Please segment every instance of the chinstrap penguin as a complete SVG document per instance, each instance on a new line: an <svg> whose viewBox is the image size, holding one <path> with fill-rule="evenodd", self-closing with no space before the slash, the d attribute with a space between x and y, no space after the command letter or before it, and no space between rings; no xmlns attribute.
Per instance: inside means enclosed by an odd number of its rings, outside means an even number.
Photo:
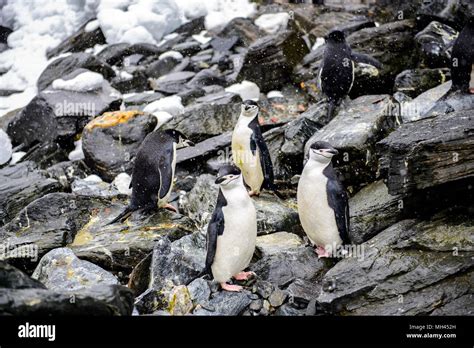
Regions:
<svg viewBox="0 0 474 348"><path fill-rule="evenodd" d="M453 45L451 57L451 68L452 86L451 90L454 91L458 90L464 93L474 93L473 69L474 59L474 17L470 17L468 22L458 36Z"/></svg>
<svg viewBox="0 0 474 348"><path fill-rule="evenodd" d="M221 284L222 289L229 291L239 291L243 288L238 285L233 285L226 283L232 277L237 280L244 280L254 274L253 272L241 272L250 264L255 248L257 233L256 211L252 200L248 194L244 184L240 169L233 165L225 165L219 170L216 182L220 187L216 205L208 226L207 239L207 251L205 271Z"/></svg>
<svg viewBox="0 0 474 348"><path fill-rule="evenodd" d="M352 87L354 80L354 62L359 62L372 65L380 69L382 66L380 62L373 58L364 54L353 52L345 39L344 33L338 30L334 30L325 35L325 42L326 44L319 74L319 82L323 93L327 96L329 105L327 115L329 121L332 117L335 109L340 103L343 98L348 95Z"/></svg>
<svg viewBox="0 0 474 348"><path fill-rule="evenodd" d="M309 151L309 158L304 168L298 184L297 195L298 211L300 220L304 230L312 244L316 246L316 251L319 257L330 257L334 247L350 243L349 236L349 208L347 195L344 188L338 179L332 165L331 161L333 156L339 152L326 142L318 141L311 145Z"/></svg>
<svg viewBox="0 0 474 348"><path fill-rule="evenodd" d="M241 170L246 185L252 190L248 193L252 196L260 194L262 188L267 189L277 193L274 183L273 167L269 151L262 134L258 120L259 107L255 101L247 100L241 104L241 112L232 134L232 155L233 161Z"/></svg>
<svg viewBox="0 0 474 348"><path fill-rule="evenodd" d="M158 130L150 133L143 141L138 150L135 160L130 187L132 191L130 202L125 210L108 224L112 224L118 221L124 221L133 212L137 210L150 211L159 208L164 208L176 211L174 207L168 203L169 198L172 190L174 178L176 162L176 149L195 145L189 140L179 131L172 129L162 131Z"/></svg>

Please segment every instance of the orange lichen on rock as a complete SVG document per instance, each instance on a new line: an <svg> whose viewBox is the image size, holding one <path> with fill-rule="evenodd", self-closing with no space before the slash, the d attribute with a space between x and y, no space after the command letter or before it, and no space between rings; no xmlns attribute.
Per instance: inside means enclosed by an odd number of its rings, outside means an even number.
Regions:
<svg viewBox="0 0 474 348"><path fill-rule="evenodd" d="M119 111L107 112L100 116L95 118L86 125L85 130L90 131L97 127L102 128L106 128L116 126L116 125L128 122L131 119L139 115L143 115L144 112L136 110L131 110L129 111Z"/></svg>

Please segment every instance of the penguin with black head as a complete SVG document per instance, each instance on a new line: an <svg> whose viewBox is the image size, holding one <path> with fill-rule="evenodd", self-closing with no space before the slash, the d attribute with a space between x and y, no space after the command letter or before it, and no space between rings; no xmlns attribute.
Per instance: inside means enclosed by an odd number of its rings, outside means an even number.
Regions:
<svg viewBox="0 0 474 348"><path fill-rule="evenodd" d="M451 57L451 70L452 86L451 91L460 91L463 93L474 93L474 76L473 72L474 56L474 16L472 16L459 34L453 45Z"/></svg>
<svg viewBox="0 0 474 348"><path fill-rule="evenodd" d="M249 196L258 196L262 188L270 190L276 193L276 188L274 184L274 178L273 167L269 151L262 134L258 119L259 107L255 101L247 100L242 103L240 114L232 135L232 157L235 164L241 170L246 185L250 187Z"/></svg>
<svg viewBox="0 0 474 348"><path fill-rule="evenodd" d="M325 37L325 48L322 62L319 74L319 80L322 91L327 97L329 103L327 115L328 121L332 118L335 109L340 103L343 98L348 95L352 87L354 80L354 62L359 62L372 65L380 69L382 66L380 62L373 58L364 54L353 52L346 41L344 33L339 30L331 30Z"/></svg>
<svg viewBox="0 0 474 348"><path fill-rule="evenodd" d="M108 224L112 224L118 221L122 222L129 217L132 212L139 210L146 212L154 210L157 208L164 208L176 211L174 207L168 203L173 186L176 164L176 149L194 145L185 135L178 131L173 129L169 129L164 131L158 130L150 133L143 141L138 150L135 160L130 187L132 191L131 199L129 204L125 210Z"/></svg>
<svg viewBox="0 0 474 348"><path fill-rule="evenodd" d="M337 177L332 165L332 157L338 154L337 150L327 142L319 141L311 145L309 151L309 158L303 170L298 184L297 195L298 210L299 216L302 226L310 241L316 248L315 250L319 257L329 257L334 248L350 243L349 236L349 208L347 195L343 186Z"/></svg>
<svg viewBox="0 0 474 348"><path fill-rule="evenodd" d="M254 272L242 272L251 261L255 248L257 233L256 211L252 200L246 190L240 169L233 165L224 165L219 170L215 183L219 185L219 191L216 205L208 226L207 239L207 251L205 272L211 275L221 286L223 290L232 291L238 291L243 290L241 286L227 283L232 277L237 280L245 280L252 276Z"/></svg>

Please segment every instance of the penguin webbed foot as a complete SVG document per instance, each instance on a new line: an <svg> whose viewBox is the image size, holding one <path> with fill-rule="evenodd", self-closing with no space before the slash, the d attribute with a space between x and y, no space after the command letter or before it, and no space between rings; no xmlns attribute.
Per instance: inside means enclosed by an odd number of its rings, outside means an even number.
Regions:
<svg viewBox="0 0 474 348"><path fill-rule="evenodd" d="M227 291L234 292L239 292L243 290L243 287L239 285L229 284L225 282L221 282L223 283L220 283L222 289Z"/></svg>
<svg viewBox="0 0 474 348"><path fill-rule="evenodd" d="M243 281L248 280L248 279L256 276L256 273L251 271L247 271L249 272L240 272L232 277L234 278L234 279L239 281Z"/></svg>
<svg viewBox="0 0 474 348"><path fill-rule="evenodd" d="M324 247L318 246L314 249L319 258L329 258L330 256L328 252L326 251Z"/></svg>
<svg viewBox="0 0 474 348"><path fill-rule="evenodd" d="M248 193L250 197L255 197L253 196L258 197L260 194L260 192L257 192L253 190L249 191Z"/></svg>
<svg viewBox="0 0 474 348"><path fill-rule="evenodd" d="M178 213L178 211L174 206L169 203L167 203L163 208L174 212L177 213Z"/></svg>

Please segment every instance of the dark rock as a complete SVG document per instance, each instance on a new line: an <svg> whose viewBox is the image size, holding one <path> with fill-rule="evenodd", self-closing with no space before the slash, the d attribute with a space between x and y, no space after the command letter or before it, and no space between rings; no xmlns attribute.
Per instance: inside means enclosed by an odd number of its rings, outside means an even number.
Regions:
<svg viewBox="0 0 474 348"><path fill-rule="evenodd" d="M313 36L318 37L323 37L330 31L336 28L345 32L346 36L356 30L352 30L359 27L358 31L359 30L365 27L373 27L368 20L363 17L355 15L352 13L344 11L329 11L317 15L317 20L313 21L314 28L312 28L310 32Z"/></svg>
<svg viewBox="0 0 474 348"><path fill-rule="evenodd" d="M174 31L174 33L183 34L184 34L184 36L188 37L192 35L198 34L202 31L205 30L204 21L205 23L205 17L197 17L199 18L195 18L188 22L183 24Z"/></svg>
<svg viewBox="0 0 474 348"><path fill-rule="evenodd" d="M393 114L393 102L390 96L384 95L368 95L353 100L343 109L337 115L332 121L316 132L308 141L305 146L306 154L311 144L317 141L326 141L339 150L339 155L334 158L333 163L346 187L351 186L358 187L374 181L378 167L378 159L376 155L375 144L382 139L395 127L396 119Z"/></svg>
<svg viewBox="0 0 474 348"><path fill-rule="evenodd" d="M218 35L220 37L226 38L235 37L235 36L239 38L239 41L243 42L246 47L250 45L260 37L266 34L258 28L250 19L244 18L234 18L226 25Z"/></svg>
<svg viewBox="0 0 474 348"><path fill-rule="evenodd" d="M21 209L37 199L49 193L60 190L61 186L56 180L49 178L45 172L37 169L36 165L31 162L23 162L16 165L7 167L0 169L0 225L4 225L13 218Z"/></svg>
<svg viewBox="0 0 474 348"><path fill-rule="evenodd" d="M106 40L104 36L100 27L94 30L90 31L86 31L85 28L90 22L90 20L81 26L76 32L64 40L57 46L47 52L47 58L49 59L62 53L71 52L79 52L83 51L88 48L93 47L96 45L102 45L106 43Z"/></svg>
<svg viewBox="0 0 474 348"><path fill-rule="evenodd" d="M153 78L158 78L165 75L170 73L178 66L179 62L176 58L170 56L166 57L154 61L147 66L145 72L146 76Z"/></svg>
<svg viewBox="0 0 474 348"><path fill-rule="evenodd" d="M276 286L280 287L290 283L298 278L306 280L316 281L325 273L328 267L324 262L329 260L320 260L312 249L308 247L301 247L297 249L268 256L263 258L250 266L250 269L256 273L259 278L270 282Z"/></svg>
<svg viewBox="0 0 474 348"><path fill-rule="evenodd" d="M233 130L236 121L239 115L240 105L241 101L239 96L232 93L224 92L199 98L192 104L186 107L184 113L176 116L163 126L167 129L174 128L184 133L194 142L199 142L211 137Z"/></svg>
<svg viewBox="0 0 474 348"><path fill-rule="evenodd" d="M225 79L218 74L215 70L207 69L203 69L205 70L202 70L193 77L187 84L188 87L202 87L210 85L221 85L221 86L225 84Z"/></svg>
<svg viewBox="0 0 474 348"><path fill-rule="evenodd" d="M181 71L167 74L160 77L156 79L150 79L150 84L153 90L163 93L168 94L173 94L181 92L185 87L186 83L192 79L196 74L190 71Z"/></svg>
<svg viewBox="0 0 474 348"><path fill-rule="evenodd" d="M220 291L220 292L215 293L206 306L206 308L200 308L195 310L192 314L199 315L210 315L233 316L241 314L250 304L252 302L249 291L235 292Z"/></svg>
<svg viewBox="0 0 474 348"><path fill-rule="evenodd" d="M306 311L303 309L299 309L294 307L290 304L284 304L284 305L278 308L274 315L279 316L304 316Z"/></svg>
<svg viewBox="0 0 474 348"><path fill-rule="evenodd" d="M64 161L51 166L46 170L47 174L49 177L58 181L62 187L64 191L68 191L71 189L71 185L74 180L84 178L88 175L88 169L82 161Z"/></svg>
<svg viewBox="0 0 474 348"><path fill-rule="evenodd" d="M394 91L399 91L413 98L424 92L441 84L451 79L450 70L446 68L444 69L418 69L406 70L400 73L395 79Z"/></svg>
<svg viewBox="0 0 474 348"><path fill-rule="evenodd" d="M389 193L393 195L412 191L414 189L423 189L473 176L474 170L473 162L474 136L471 111L461 111L402 125L399 129L378 143L378 151L381 155L380 164L381 171L387 175L387 184Z"/></svg>
<svg viewBox="0 0 474 348"><path fill-rule="evenodd" d="M50 316L73 315L90 315L99 316L122 315L131 315L133 307L133 296L132 291L121 285L103 285L77 291L73 293L47 290L41 289L0 289L0 315Z"/></svg>
<svg viewBox="0 0 474 348"><path fill-rule="evenodd" d="M187 287L188 289L194 304L206 304L209 299L211 294L211 290L210 289L207 281L201 278L197 278L197 279L191 282Z"/></svg>
<svg viewBox="0 0 474 348"><path fill-rule="evenodd" d="M465 275L474 265L472 241L468 237L473 227L473 220L463 213L450 213L436 215L428 221L404 220L392 226L359 247L364 251L358 257L347 258L337 263L323 278L323 289L318 298L318 303L326 312L349 315L426 315L441 307L449 307L451 302L466 295L469 276ZM466 314L467 308L456 314Z"/></svg>
<svg viewBox="0 0 474 348"><path fill-rule="evenodd" d="M122 172L127 172L130 174L133 167L133 160L140 145L148 133L152 132L157 124L156 116L133 110L131 111L122 111L106 113L90 122L84 129L82 139L85 158L85 162L92 170L103 178L111 181L117 175Z"/></svg>
<svg viewBox="0 0 474 348"><path fill-rule="evenodd" d="M349 200L350 210L350 230L349 235L352 242L358 244L366 241L374 236L381 231L400 220L404 215L404 202L402 196L393 196L388 193L388 189L382 180L370 184L361 190Z"/></svg>
<svg viewBox="0 0 474 348"><path fill-rule="evenodd" d="M125 43L116 43L108 46L97 54L97 58L108 64L113 65L122 65L125 57L137 54L147 57L148 56L157 56L166 51L164 48L156 46L152 44L144 43L131 44Z"/></svg>
<svg viewBox="0 0 474 348"><path fill-rule="evenodd" d="M186 41L173 46L172 50L180 53L184 56L192 56L201 51L202 49L201 44L195 41Z"/></svg>
<svg viewBox="0 0 474 348"><path fill-rule="evenodd" d="M443 116L450 113L454 112L458 112L466 110L474 110L474 99L471 94L467 94L460 91L456 91L454 92L450 92L448 95L444 96L437 101L432 108L427 111L422 117L423 118L439 116Z"/></svg>
<svg viewBox="0 0 474 348"><path fill-rule="evenodd" d="M0 289L6 288L9 289L47 289L42 283L37 280L30 277L18 269L4 261L0 261Z"/></svg>
<svg viewBox="0 0 474 348"><path fill-rule="evenodd" d="M198 143L193 147L188 147L177 150L177 164L183 165L187 165L196 166L197 163L202 162L209 158L211 156L219 152L226 147L230 146L232 133L227 131L226 133L210 138Z"/></svg>
<svg viewBox="0 0 474 348"><path fill-rule="evenodd" d="M318 296L321 290L321 284L313 282L300 279L296 279L295 281L288 286L287 290L289 297L289 303L296 307L301 308L306 308L310 302L312 300Z"/></svg>
<svg viewBox="0 0 474 348"><path fill-rule="evenodd" d="M419 26L424 27L433 21L438 21L454 28L460 31L467 22L469 18L474 12L474 5L469 1L458 1L440 0L438 1L425 1L421 2L421 6L419 6L416 13L417 17L416 18Z"/></svg>
<svg viewBox="0 0 474 348"><path fill-rule="evenodd" d="M129 69L131 70L130 74L133 76L125 78L118 75L111 80L111 85L116 89L122 93L142 92L148 90L149 88L148 78L143 68L141 67L134 69Z"/></svg>
<svg viewBox="0 0 474 348"><path fill-rule="evenodd" d="M152 251L147 256L142 259L133 269L129 277L129 281L127 285L134 293L136 295L141 294L147 290L149 284L150 278L150 270L152 258Z"/></svg>
<svg viewBox="0 0 474 348"><path fill-rule="evenodd" d="M106 111L118 109L121 103L121 100L116 91L106 83L98 91L80 92L62 90L48 89L38 95L24 108L17 115L8 125L8 132L14 143L19 144L23 143L28 146L35 142L46 143L52 141L56 141L72 143L74 136L82 131L82 129L87 123L93 117Z"/></svg>
<svg viewBox="0 0 474 348"><path fill-rule="evenodd" d="M131 109L143 111L146 106L156 100L160 99L165 96L160 93L152 91L147 91L145 92L135 93L131 95L124 97L123 103L128 109L133 110Z"/></svg>
<svg viewBox="0 0 474 348"><path fill-rule="evenodd" d="M457 31L448 26L438 22L433 21L424 29L417 34L416 34L415 38L420 54L421 63L425 66L431 68L436 68L450 66L451 55L448 51L448 48L456 38L458 34Z"/></svg>
<svg viewBox="0 0 474 348"><path fill-rule="evenodd" d="M309 51L308 47L302 37L301 33L294 31L287 31L274 35L268 35L257 40L249 47L248 51L243 59L243 64L236 78L240 81L245 80L250 80L256 83L263 92L281 88L285 83L290 81L293 69Z"/></svg>
<svg viewBox="0 0 474 348"><path fill-rule="evenodd" d="M37 84L38 90L41 91L47 88L55 80L66 76L75 70L81 68L88 69L88 70L102 74L107 80L115 76L114 70L105 62L98 58L86 53L74 53L65 57L59 58L50 63L42 73L38 79Z"/></svg>
<svg viewBox="0 0 474 348"><path fill-rule="evenodd" d="M7 43L7 39L9 35L13 32L13 30L9 28L2 25L1 27L0 25L0 43L6 44Z"/></svg>
<svg viewBox="0 0 474 348"><path fill-rule="evenodd" d="M85 260L81 260L68 248L57 248L49 252L43 256L33 274L31 278L36 279L42 283L49 289L55 291L74 291L98 285L111 285L118 284L117 278L100 267Z"/></svg>

